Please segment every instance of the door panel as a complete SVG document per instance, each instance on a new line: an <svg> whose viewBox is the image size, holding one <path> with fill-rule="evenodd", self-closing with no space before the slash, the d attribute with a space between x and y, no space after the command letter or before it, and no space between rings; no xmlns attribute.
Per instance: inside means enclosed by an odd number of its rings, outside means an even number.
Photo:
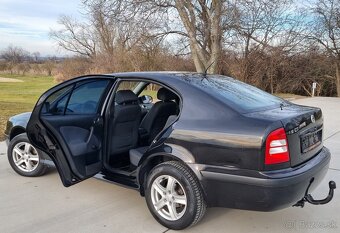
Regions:
<svg viewBox="0 0 340 233"><path fill-rule="evenodd" d="M102 168L103 146L104 128L102 112L101 110L108 92L113 83L112 78L97 78L95 79L88 78L84 80L71 82L67 87L62 85L58 88L53 88L42 96L33 111L27 127L28 136L32 144L47 153L55 163L64 185L69 186L92 176L99 172Z"/></svg>
<svg viewBox="0 0 340 233"><path fill-rule="evenodd" d="M82 178L93 175L93 174L87 172L87 168L96 163L100 163L102 155L101 145L102 137L103 127L102 125L94 124L94 122L98 116L96 115L69 115L65 117L64 115L59 115L55 116L41 116L41 120L44 124L47 127L60 143L64 151L65 156L70 163L71 167L73 165L74 173L80 178Z"/></svg>

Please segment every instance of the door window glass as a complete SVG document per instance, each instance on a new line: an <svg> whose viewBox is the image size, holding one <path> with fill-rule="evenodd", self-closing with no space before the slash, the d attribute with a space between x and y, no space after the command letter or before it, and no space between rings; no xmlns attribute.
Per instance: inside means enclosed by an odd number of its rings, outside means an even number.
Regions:
<svg viewBox="0 0 340 233"><path fill-rule="evenodd" d="M69 96L72 89L73 85L72 85L65 87L49 96L45 102L44 103L41 114L52 114L54 115L59 114L63 114L66 106L67 100Z"/></svg>
<svg viewBox="0 0 340 233"><path fill-rule="evenodd" d="M159 101L157 97L157 93L158 91L161 87L160 85L153 83L149 83L143 90L140 94L139 96L142 96L147 95L152 97L153 98L153 102L157 102Z"/></svg>
<svg viewBox="0 0 340 233"><path fill-rule="evenodd" d="M98 80L100 81L85 82L77 83L73 90L74 85L68 86L54 93L50 96L46 100L42 109L42 114L51 114L55 115L72 114L93 114L97 112L100 101L103 94L109 82L108 80Z"/></svg>
<svg viewBox="0 0 340 233"><path fill-rule="evenodd" d="M118 86L117 91L124 90L129 90L134 91L135 89L141 82L135 81L124 81L120 82Z"/></svg>
<svg viewBox="0 0 340 233"><path fill-rule="evenodd" d="M105 90L108 84L108 80L103 80L99 81L96 81L83 84L81 84L77 87L73 91L68 103L66 111L66 114L92 114L97 112L99 104L101 97Z"/></svg>
<svg viewBox="0 0 340 233"><path fill-rule="evenodd" d="M155 102L159 101L157 98L157 92L161 87L160 85L153 83L148 83L137 81L121 81L118 86L117 91L124 90L130 90L134 92L135 93L139 93L138 97L141 97L147 95L152 97L154 103ZM142 90L141 88L142 85Z"/></svg>

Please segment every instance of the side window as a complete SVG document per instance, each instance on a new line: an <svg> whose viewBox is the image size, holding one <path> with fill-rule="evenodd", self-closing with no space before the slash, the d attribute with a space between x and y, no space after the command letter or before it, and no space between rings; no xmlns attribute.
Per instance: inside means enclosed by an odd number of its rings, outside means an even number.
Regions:
<svg viewBox="0 0 340 233"><path fill-rule="evenodd" d="M101 97L105 90L108 84L108 80L102 80L100 81L95 81L83 84L81 84L74 89L68 103L66 110L66 114L92 114L97 112L99 104Z"/></svg>
<svg viewBox="0 0 340 233"><path fill-rule="evenodd" d="M134 91L134 90L138 85L141 82L133 81L124 81L120 82L118 87L117 90L117 91L124 90L129 90Z"/></svg>
<svg viewBox="0 0 340 233"><path fill-rule="evenodd" d="M160 85L153 83L147 83L149 84L145 85L141 92L139 93L138 97L147 96L151 96L154 103L155 102L159 101L157 98L157 92L161 87ZM136 81L121 81L118 86L117 91L124 90L128 90L135 91L136 88L140 85L145 84L144 82Z"/></svg>
<svg viewBox="0 0 340 233"><path fill-rule="evenodd" d="M160 85L153 83L149 83L143 90L139 95L140 96L142 96L147 95L152 97L153 98L153 102L155 102L159 101L157 97L157 93L158 91L161 87Z"/></svg>
<svg viewBox="0 0 340 233"><path fill-rule="evenodd" d="M68 86L56 92L49 96L45 102L43 107L42 114L51 114L55 115L72 114L93 114L97 112L100 101L103 94L109 82L108 80L98 80L100 81L84 82L75 84L75 88L74 85Z"/></svg>
<svg viewBox="0 0 340 233"><path fill-rule="evenodd" d="M59 114L63 114L65 109L68 98L73 87L73 85L71 85L66 87L65 87L49 96L44 103L41 114L52 114L54 115Z"/></svg>

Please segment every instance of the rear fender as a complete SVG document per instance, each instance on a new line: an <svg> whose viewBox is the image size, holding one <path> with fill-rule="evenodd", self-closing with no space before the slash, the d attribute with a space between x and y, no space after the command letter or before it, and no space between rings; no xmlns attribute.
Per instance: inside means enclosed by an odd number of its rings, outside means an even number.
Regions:
<svg viewBox="0 0 340 233"><path fill-rule="evenodd" d="M137 170L137 179L141 195L144 196L144 189L147 176L149 172L154 167L160 163L165 161L169 161L173 160L178 161L188 165L198 177L201 174L196 170L194 170L190 164L194 164L195 162L194 156L188 150L183 147L173 144L168 144L168 143L156 147L151 149L144 154L139 163Z"/></svg>

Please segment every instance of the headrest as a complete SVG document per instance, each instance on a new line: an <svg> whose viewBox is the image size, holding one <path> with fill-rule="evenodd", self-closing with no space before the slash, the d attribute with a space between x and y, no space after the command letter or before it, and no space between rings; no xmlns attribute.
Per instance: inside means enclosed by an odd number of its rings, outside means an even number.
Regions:
<svg viewBox="0 0 340 233"><path fill-rule="evenodd" d="M118 104L122 104L134 102L139 100L138 99L137 95L130 90L120 90L119 92L118 90L115 96L115 102Z"/></svg>
<svg viewBox="0 0 340 233"><path fill-rule="evenodd" d="M157 97L159 100L166 101L175 100L177 97L178 96L169 90L165 88L160 88L157 93Z"/></svg>

